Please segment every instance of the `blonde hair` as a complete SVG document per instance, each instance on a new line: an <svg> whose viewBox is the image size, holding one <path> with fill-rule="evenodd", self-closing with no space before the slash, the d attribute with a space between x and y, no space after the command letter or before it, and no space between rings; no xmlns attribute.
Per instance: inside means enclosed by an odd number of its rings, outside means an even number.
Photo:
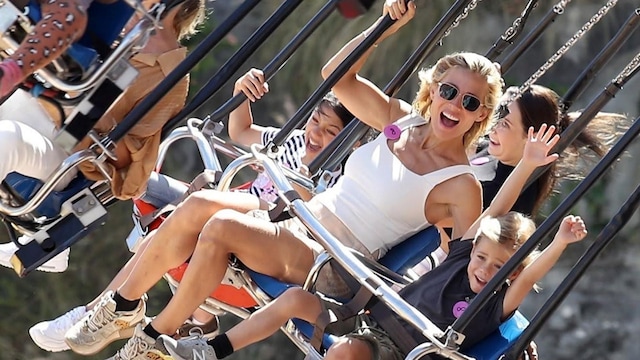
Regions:
<svg viewBox="0 0 640 360"><path fill-rule="evenodd" d="M428 118L427 114L432 103L432 99L430 93L431 86L440 82L451 68L458 67L469 70L481 76L486 80L488 87L488 92L484 99L481 99L483 106L489 110L488 116L480 122L475 122L471 129L466 132L463 138L463 144L468 147L481 135L485 133L490 125L491 120L502 95L502 89L504 85L498 66L482 55L466 52L461 52L447 55L438 60L435 65L428 69L424 69L419 72L420 86L412 106L425 118Z"/></svg>
<svg viewBox="0 0 640 360"><path fill-rule="evenodd" d="M205 4L204 0L185 0L178 5L178 11L173 20L173 27L175 32L178 36L178 41L184 40L197 33L199 25L204 21L206 16L205 11Z"/></svg>
<svg viewBox="0 0 640 360"><path fill-rule="evenodd" d="M486 217L482 219L474 240L477 243L482 240L487 240L499 244L509 251L513 254L526 242L536 229L535 223L527 216L515 211L512 211L507 214L495 217ZM531 264L540 253L537 249L529 254L523 261L518 269L521 270ZM538 291L539 287L534 284L534 290Z"/></svg>

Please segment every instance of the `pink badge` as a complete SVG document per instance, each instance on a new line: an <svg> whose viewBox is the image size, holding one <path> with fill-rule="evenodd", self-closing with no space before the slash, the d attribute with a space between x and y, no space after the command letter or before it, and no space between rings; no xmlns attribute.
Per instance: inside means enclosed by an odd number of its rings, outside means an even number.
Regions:
<svg viewBox="0 0 640 360"><path fill-rule="evenodd" d="M460 301L456 303L455 303L452 310L453 314L455 318L459 318L466 309L468 305L469 304L465 301Z"/></svg>
<svg viewBox="0 0 640 360"><path fill-rule="evenodd" d="M384 127L383 132L386 137L391 140L395 140L399 139L401 133L401 129L395 124L391 124Z"/></svg>
<svg viewBox="0 0 640 360"><path fill-rule="evenodd" d="M470 161L471 165L482 165L489 162L490 161L490 157L486 157L482 156L484 157L480 157L473 159Z"/></svg>

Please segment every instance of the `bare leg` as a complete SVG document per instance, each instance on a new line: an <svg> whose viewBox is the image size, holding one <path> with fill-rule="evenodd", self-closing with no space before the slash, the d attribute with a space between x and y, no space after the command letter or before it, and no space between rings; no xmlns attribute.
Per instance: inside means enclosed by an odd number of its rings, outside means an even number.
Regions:
<svg viewBox="0 0 640 360"><path fill-rule="evenodd" d="M347 337L342 337L331 346L324 358L326 360L371 360L373 355L370 347L365 341Z"/></svg>
<svg viewBox="0 0 640 360"><path fill-rule="evenodd" d="M300 288L290 288L277 298L228 331L226 334L235 351L264 339L273 334L288 320L292 318L296 318L304 320L310 323L315 322L322 310L320 302L318 298L312 294Z"/></svg>
<svg viewBox="0 0 640 360"><path fill-rule="evenodd" d="M210 217L218 211L227 208L236 209L244 212L254 209L258 209L263 203L253 195L243 193L225 192L220 192L213 190L202 190L191 195L163 222L134 266L129 276L124 283L118 290L123 297L131 300L138 299L156 283L160 280L166 271L184 263L193 252L201 230Z"/></svg>
<svg viewBox="0 0 640 360"><path fill-rule="evenodd" d="M114 277L111 281L106 287L103 292L86 305L86 309L89 310L93 309L100 301L104 293L111 290L115 290L122 285L129 275L144 251L156 232L156 229L147 235L143 240L138 249L138 250L127 262Z"/></svg>
<svg viewBox="0 0 640 360"><path fill-rule="evenodd" d="M314 254L309 243L289 231L269 222L262 220L231 210L224 210L217 213L204 227L189 266L176 293L165 308L152 322L153 328L162 333L172 334L221 282L227 266L229 254L233 254L251 269L293 283L302 284L313 263ZM121 291L122 295L126 297L126 293ZM276 256L267 256L272 253Z"/></svg>

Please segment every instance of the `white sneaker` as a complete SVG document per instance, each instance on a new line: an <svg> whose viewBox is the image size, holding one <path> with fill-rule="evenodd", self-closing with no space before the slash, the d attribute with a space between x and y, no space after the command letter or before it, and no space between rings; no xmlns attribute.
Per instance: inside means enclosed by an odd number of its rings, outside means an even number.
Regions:
<svg viewBox="0 0 640 360"><path fill-rule="evenodd" d="M145 320L146 304L144 297L140 301L136 309L129 311L115 311L116 304L113 299L114 291L109 291L103 295L100 301L84 318L69 329L65 335L65 341L72 351L82 355L92 355L100 351L113 342L120 339L130 338L133 335L136 325Z"/></svg>
<svg viewBox="0 0 640 360"><path fill-rule="evenodd" d="M68 263L70 248L67 248L57 255L36 269L36 270L46 272L58 273L63 272L68 268ZM3 267L13 268L10 260L13 255L19 248L12 242L8 243L0 244L0 265L5 266Z"/></svg>
<svg viewBox="0 0 640 360"><path fill-rule="evenodd" d="M30 336L35 344L44 350L52 352L57 352L69 350L69 346L65 343L64 339L65 333L87 313L85 306L79 306L52 320L40 322L31 327L29 331Z"/></svg>

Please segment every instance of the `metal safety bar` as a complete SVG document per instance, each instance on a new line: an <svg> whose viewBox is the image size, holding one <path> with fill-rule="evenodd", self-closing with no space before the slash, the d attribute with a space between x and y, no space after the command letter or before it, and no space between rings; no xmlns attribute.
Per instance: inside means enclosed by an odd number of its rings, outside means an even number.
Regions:
<svg viewBox="0 0 640 360"><path fill-rule="evenodd" d="M47 179L39 190L34 194L32 198L23 205L18 207L14 207L0 202L0 212L9 216L19 216L27 214L31 212L37 208L54 189L57 184L61 181L63 177L67 174L80 163L86 161L91 161L97 158L96 154L90 150L86 149L77 152L71 155L60 164L52 174Z"/></svg>
<svg viewBox="0 0 640 360"><path fill-rule="evenodd" d="M442 350L445 346L437 339L442 336L443 332L421 313L407 303L394 291L365 266L343 245L321 225L301 199L289 200L284 194L294 190L279 166L270 158L261 152L260 147L252 147L251 155L254 157L245 161L256 162L261 165L278 190L282 200L286 202L290 209L309 230L315 238L333 257L348 272L364 287L403 319L420 331L428 340Z"/></svg>

